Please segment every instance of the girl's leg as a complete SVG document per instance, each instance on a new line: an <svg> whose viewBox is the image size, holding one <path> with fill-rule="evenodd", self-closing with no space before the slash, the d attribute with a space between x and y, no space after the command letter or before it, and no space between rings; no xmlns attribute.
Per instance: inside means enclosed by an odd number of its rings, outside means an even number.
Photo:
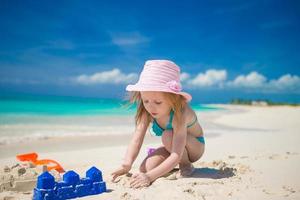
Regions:
<svg viewBox="0 0 300 200"><path fill-rule="evenodd" d="M165 148L166 147L160 147L157 149L150 155L145 158L140 167L140 172L145 173L149 171L157 166L165 160L170 154Z"/></svg>
<svg viewBox="0 0 300 200"><path fill-rule="evenodd" d="M183 176L189 175L192 173L194 169L191 163L192 163L200 159L204 152L205 146L205 145L201 143L194 137L190 135L187 135L186 145L181 160L179 164L181 175L185 175ZM170 152L172 148L172 143L173 135L172 131L168 131L164 133L162 137L162 141L166 149L166 150Z"/></svg>
<svg viewBox="0 0 300 200"><path fill-rule="evenodd" d="M189 160L193 163L201 158L205 150L205 145L197 140L198 139L193 136L189 135L188 134L186 144L186 148Z"/></svg>
<svg viewBox="0 0 300 200"><path fill-rule="evenodd" d="M184 176L188 176L192 174L194 170L192 163L198 160L202 157L203 154L205 149L205 145L204 144L199 142L195 137L189 135L188 134L187 139L185 150L181 160L179 164L180 172L181 175Z"/></svg>

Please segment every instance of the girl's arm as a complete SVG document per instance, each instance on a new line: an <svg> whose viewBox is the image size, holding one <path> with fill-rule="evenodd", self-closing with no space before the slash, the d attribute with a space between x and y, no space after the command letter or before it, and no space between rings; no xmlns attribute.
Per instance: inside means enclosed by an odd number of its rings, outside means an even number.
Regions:
<svg viewBox="0 0 300 200"><path fill-rule="evenodd" d="M186 142L187 129L184 122L178 127L174 127L173 132L173 134L172 147L170 156L159 165L155 168L146 173L146 174L149 178L151 182L158 178L159 177L167 173L173 169L180 161L185 148Z"/></svg>
<svg viewBox="0 0 300 200"><path fill-rule="evenodd" d="M132 138L128 146L123 163L122 165L130 168L138 155L139 152L143 142L145 135L146 132L150 122L148 121L146 116L143 116L139 124L137 124Z"/></svg>

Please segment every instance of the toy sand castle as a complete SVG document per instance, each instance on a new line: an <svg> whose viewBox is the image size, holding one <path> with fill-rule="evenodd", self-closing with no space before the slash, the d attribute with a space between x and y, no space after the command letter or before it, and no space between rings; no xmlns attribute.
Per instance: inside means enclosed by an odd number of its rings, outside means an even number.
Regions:
<svg viewBox="0 0 300 200"><path fill-rule="evenodd" d="M33 200L62 200L75 198L99 194L106 192L106 184L102 178L102 172L98 169L95 166L86 171L86 177L80 179L79 175L75 171L70 171L66 172L63 176L63 181L59 182L56 182L53 176L47 171L42 174L38 177L37 184L36 188L34 189Z"/></svg>

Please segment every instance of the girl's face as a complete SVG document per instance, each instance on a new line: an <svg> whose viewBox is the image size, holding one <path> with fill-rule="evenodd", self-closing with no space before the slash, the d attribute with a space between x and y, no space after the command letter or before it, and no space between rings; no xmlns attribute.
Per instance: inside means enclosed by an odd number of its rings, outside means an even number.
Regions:
<svg viewBox="0 0 300 200"><path fill-rule="evenodd" d="M141 94L142 101L145 108L152 117L157 119L163 116L168 115L169 115L170 111L171 108L164 95L163 92L156 92L142 91Z"/></svg>

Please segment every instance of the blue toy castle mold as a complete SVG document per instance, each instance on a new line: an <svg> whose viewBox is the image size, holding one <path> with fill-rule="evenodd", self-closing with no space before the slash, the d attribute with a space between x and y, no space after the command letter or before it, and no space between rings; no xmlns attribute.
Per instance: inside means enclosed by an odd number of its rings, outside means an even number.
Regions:
<svg viewBox="0 0 300 200"><path fill-rule="evenodd" d="M103 180L101 171L95 167L93 167L86 171L86 178L80 179L79 175L75 171L70 171L66 172L63 176L63 181L59 182L55 182L54 178L49 172L45 172L41 174L38 178L37 183L37 187L34 189L33 200L62 200L69 199L86 196L100 194L106 191L106 184Z"/></svg>

